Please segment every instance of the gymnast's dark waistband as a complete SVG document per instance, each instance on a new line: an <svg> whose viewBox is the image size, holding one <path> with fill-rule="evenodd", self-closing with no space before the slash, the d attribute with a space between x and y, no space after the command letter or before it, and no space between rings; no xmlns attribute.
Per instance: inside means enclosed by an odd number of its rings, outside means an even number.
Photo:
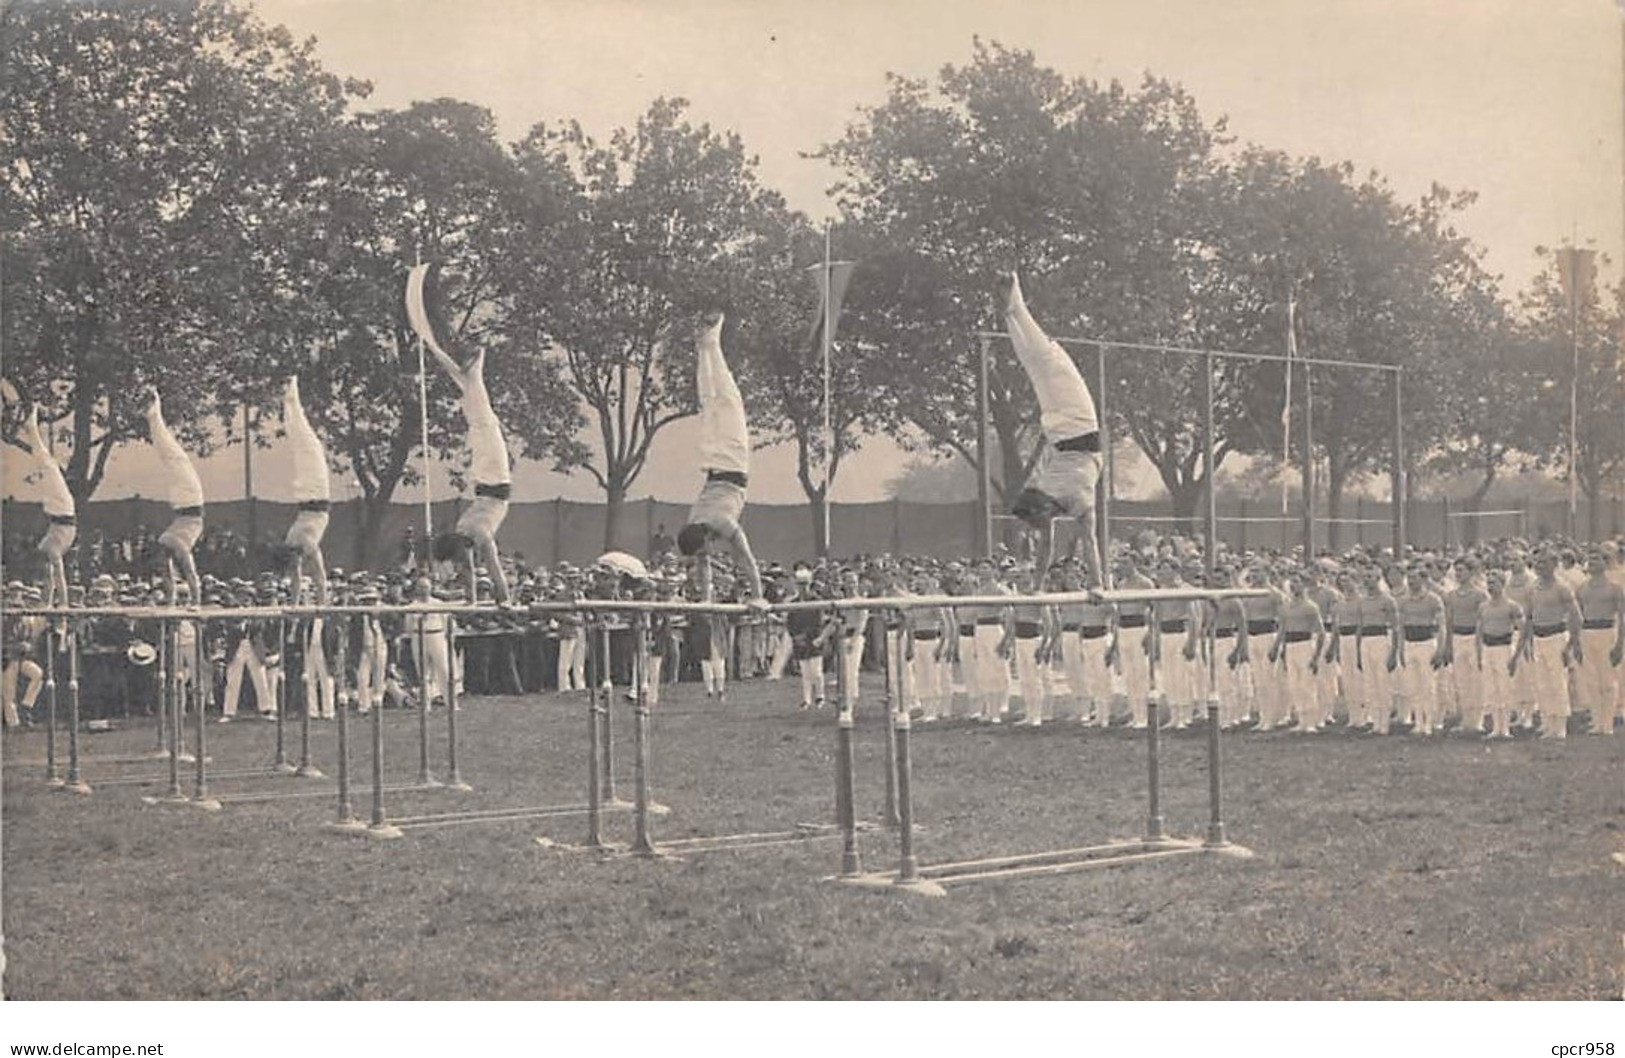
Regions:
<svg viewBox="0 0 1625 1058"><path fill-rule="evenodd" d="M1311 638L1312 633L1308 631L1296 631L1290 630L1283 633L1284 642L1291 643L1295 643L1307 641Z"/></svg>
<svg viewBox="0 0 1625 1058"><path fill-rule="evenodd" d="M913 638L916 640L935 640L939 638L940 633L938 629L916 628L913 632Z"/></svg>
<svg viewBox="0 0 1625 1058"><path fill-rule="evenodd" d="M1004 618L1000 616L984 616L977 619L976 624L979 626L1000 625L1004 623Z"/></svg>
<svg viewBox="0 0 1625 1058"><path fill-rule="evenodd" d="M54 515L47 515L48 524L60 526L74 526L78 523L75 515Z"/></svg>
<svg viewBox="0 0 1625 1058"><path fill-rule="evenodd" d="M1078 632L1080 639L1089 639L1102 638L1107 635L1108 629L1103 626L1078 627Z"/></svg>
<svg viewBox="0 0 1625 1058"><path fill-rule="evenodd" d="M1586 619L1582 621L1582 627L1587 630L1604 630L1613 628L1615 623L1614 619L1610 618L1598 618L1594 619Z"/></svg>
<svg viewBox="0 0 1625 1058"><path fill-rule="evenodd" d="M1360 627L1356 625L1345 625L1338 626L1337 630L1340 635L1347 636L1357 636L1360 632Z"/></svg>
<svg viewBox="0 0 1625 1058"><path fill-rule="evenodd" d="M1454 635L1472 636L1477 634L1477 627L1463 627L1457 626L1452 629Z"/></svg>
<svg viewBox="0 0 1625 1058"><path fill-rule="evenodd" d="M1361 626L1359 630L1359 635L1363 637L1385 636L1389 635L1390 631L1387 627L1381 626Z"/></svg>
<svg viewBox="0 0 1625 1058"><path fill-rule="evenodd" d="M510 499L512 488L511 483L493 484L476 483L474 489L475 497L483 497L506 501Z"/></svg>
<svg viewBox="0 0 1625 1058"><path fill-rule="evenodd" d="M1437 631L1435 627L1411 626L1404 626L1404 639L1408 642L1420 642L1435 639Z"/></svg>
<svg viewBox="0 0 1625 1058"><path fill-rule="evenodd" d="M301 512L320 513L324 513L330 511L331 503L329 500L321 499L313 499L311 500L302 501L298 504L298 508Z"/></svg>
<svg viewBox="0 0 1625 1058"><path fill-rule="evenodd" d="M1533 635L1538 638L1545 638L1560 634L1567 630L1565 625L1556 625L1554 626L1536 626L1533 630Z"/></svg>
<svg viewBox="0 0 1625 1058"><path fill-rule="evenodd" d="M1143 614L1131 614L1129 615L1120 615L1118 620L1119 628L1135 628L1144 627L1147 623L1147 617Z"/></svg>
<svg viewBox="0 0 1625 1058"><path fill-rule="evenodd" d="M1041 626L1039 622L1023 621L1016 621L1014 630L1016 638L1023 639L1037 638L1041 633Z"/></svg>
<svg viewBox="0 0 1625 1058"><path fill-rule="evenodd" d="M1100 453L1102 449L1099 431L1083 434L1056 442L1053 447L1059 452L1089 452Z"/></svg>
<svg viewBox="0 0 1625 1058"><path fill-rule="evenodd" d="M1277 623L1274 619L1269 620L1248 620L1248 629L1249 635L1265 635L1276 631Z"/></svg>
<svg viewBox="0 0 1625 1058"><path fill-rule="evenodd" d="M1482 637L1483 645L1491 647L1506 646L1510 646L1512 639L1512 633L1508 632L1506 633L1485 633Z"/></svg>
<svg viewBox="0 0 1625 1058"><path fill-rule="evenodd" d="M195 505L191 506L173 508L172 513L175 517L200 517L204 514L204 509L202 505Z"/></svg>
<svg viewBox="0 0 1625 1058"><path fill-rule="evenodd" d="M748 487L748 475L735 471L707 469L706 474L706 482L723 482L733 484L741 488Z"/></svg>
<svg viewBox="0 0 1625 1058"><path fill-rule="evenodd" d="M1176 634L1185 632L1187 627L1187 622L1183 619L1167 620L1159 622L1160 631L1166 634Z"/></svg>

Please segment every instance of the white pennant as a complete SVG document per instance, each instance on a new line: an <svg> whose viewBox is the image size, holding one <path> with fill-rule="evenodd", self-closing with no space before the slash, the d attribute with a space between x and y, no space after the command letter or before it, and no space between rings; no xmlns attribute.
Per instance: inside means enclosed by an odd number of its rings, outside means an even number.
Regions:
<svg viewBox="0 0 1625 1058"><path fill-rule="evenodd" d="M430 265L425 263L413 266L409 272L406 294L406 309L409 323L415 334L432 350L443 357L447 355L437 342L427 312L424 293L426 278Z"/></svg>

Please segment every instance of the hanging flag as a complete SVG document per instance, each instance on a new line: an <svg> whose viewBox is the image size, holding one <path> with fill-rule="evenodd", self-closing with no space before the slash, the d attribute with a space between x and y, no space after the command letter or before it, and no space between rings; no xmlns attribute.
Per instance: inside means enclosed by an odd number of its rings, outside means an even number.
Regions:
<svg viewBox="0 0 1625 1058"><path fill-rule="evenodd" d="M831 323L830 342L834 341L845 296L856 262L848 261L821 262L807 268L814 273L819 292L819 309L809 328L808 337L810 342L817 344L826 319Z"/></svg>
<svg viewBox="0 0 1625 1058"><path fill-rule="evenodd" d="M1564 247L1556 251L1558 270L1566 305L1576 310L1587 302L1593 292L1596 276L1595 250Z"/></svg>
<svg viewBox="0 0 1625 1058"><path fill-rule="evenodd" d="M1290 293L1287 305L1286 351L1287 359L1285 375L1284 399L1281 420L1283 432L1283 468L1281 494L1281 512L1284 517L1288 511L1288 479L1284 470L1290 460L1290 447L1292 416L1292 389L1293 363L1297 357L1296 328L1296 310L1295 297Z"/></svg>
<svg viewBox="0 0 1625 1058"><path fill-rule="evenodd" d="M409 272L406 293L406 308L409 324L416 335L432 350L441 355L446 355L437 342L429 315L425 294L426 279L433 264L423 263L412 266Z"/></svg>

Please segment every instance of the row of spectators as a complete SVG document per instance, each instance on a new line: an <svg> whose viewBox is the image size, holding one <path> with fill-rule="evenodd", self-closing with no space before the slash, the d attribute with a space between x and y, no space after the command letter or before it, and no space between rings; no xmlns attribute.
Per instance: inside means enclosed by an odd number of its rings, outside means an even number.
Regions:
<svg viewBox="0 0 1625 1058"><path fill-rule="evenodd" d="M312 709L330 716L334 695L367 706L390 697L409 702L428 678L431 697L444 697L450 679L471 694L573 691L604 678L627 688L635 675L631 628L624 618L590 626L576 614L530 611L530 604L588 598L697 599L697 580L669 553L638 577L608 566L535 569L516 563L509 573L515 604L459 620L455 654L442 657L437 646L418 650L418 629L386 616L371 633L301 630L279 620L208 620L208 608L288 603L290 584L279 576L205 573L200 624L189 633L202 644L208 700L225 715L237 714L242 693L252 693L256 712L274 710L278 669L306 673L308 656L320 655ZM736 621L698 615L657 618L651 628L660 680L703 680L709 693L722 694L729 679L781 676L815 652L833 670L858 643L853 672L884 669L885 615L875 612L860 617L867 629L818 620L796 633L781 615ZM1508 539L1445 551L1409 550L1397 559L1384 548L1355 548L1306 566L1299 555L1220 550L1215 581L1277 587L1285 599L1293 577L1311 572L1329 623L1338 581L1397 571L1442 597L1465 589L1463 569L1527 574L1530 543ZM1011 553L993 559L954 561L914 556L870 556L766 566L763 582L768 601L924 593L966 594L1037 591L1031 570ZM158 631L139 620L101 616L81 623L82 701L87 716L129 715L149 711L156 696L149 651ZM1179 536L1141 536L1109 549L1118 584L1203 584L1209 582L1199 544ZM408 570L356 571L330 570L333 602L397 602L429 598L462 600L466 583L449 572L438 581ZM165 605L170 585L121 570L99 573L72 589L72 600L97 605ZM43 656L44 621L7 620L7 706L38 704L27 676ZM1544 548L1561 580L1576 592L1585 578L1583 547L1555 540ZM725 561L715 559L714 599L736 601L740 585ZM118 563L139 564L139 534L111 549ZM38 597L24 582L10 581L6 600L15 607ZM1614 540L1598 549L1616 583L1620 543ZM1077 584L1075 565L1062 563L1049 589ZM824 697L822 679L803 682L802 705ZM366 681L355 670L362 652L378 660ZM223 532L216 553L227 554L241 542ZM1124 693L1122 659L1117 657L1112 692ZM305 698L304 680L297 680L283 692ZM953 659L955 685L965 691L960 659ZM445 624L435 621L427 638L440 641ZM491 582L482 576L475 589L486 600ZM105 541L92 541L88 553L106 555ZM364 684L373 692L362 702L357 691ZM337 674L336 689L321 690Z"/></svg>

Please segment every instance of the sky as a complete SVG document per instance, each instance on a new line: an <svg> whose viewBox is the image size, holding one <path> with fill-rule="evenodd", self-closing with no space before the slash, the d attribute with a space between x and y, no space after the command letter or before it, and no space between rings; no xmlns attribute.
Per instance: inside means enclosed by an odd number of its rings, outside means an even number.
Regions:
<svg viewBox="0 0 1625 1058"><path fill-rule="evenodd" d="M1602 277L1616 282L1625 248L1625 94L1621 0L1026 0L1018 5L955 0L257 0L260 17L318 41L317 56L329 71L372 81L371 107L402 107L417 99L449 96L489 107L505 139L519 139L536 121L578 120L599 139L634 120L661 95L690 99L692 117L738 133L760 160L760 177L808 215L826 216L832 170L801 154L839 137L861 107L883 101L888 72L931 79L943 65L968 62L975 36L1034 51L1039 61L1065 74L1136 84L1146 71L1184 84L1210 119L1224 114L1239 140L1379 171L1402 198L1416 199L1435 183L1480 194L1458 225L1484 248L1486 263L1513 292L1539 270L1533 248L1574 239L1613 258ZM689 500L698 485L691 420L662 432L634 495ZM876 440L841 470L836 501L878 500L907 459L892 444ZM803 502L788 450L759 452L752 473L752 502ZM600 498L591 479L523 465L516 474L515 499ZM158 492L150 448L137 445L114 456L101 496ZM201 463L206 491L222 499L241 495L240 452L232 450ZM275 449L255 465L261 494L277 499L282 479ZM32 493L7 459L6 490L22 497ZM1134 473L1119 476L1136 492Z"/></svg>

